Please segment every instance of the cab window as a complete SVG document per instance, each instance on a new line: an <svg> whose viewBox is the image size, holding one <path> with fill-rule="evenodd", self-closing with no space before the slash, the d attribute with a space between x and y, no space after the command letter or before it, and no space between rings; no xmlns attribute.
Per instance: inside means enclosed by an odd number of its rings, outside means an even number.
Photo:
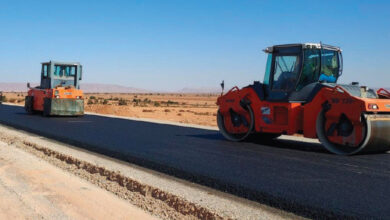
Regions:
<svg viewBox="0 0 390 220"><path fill-rule="evenodd" d="M319 79L319 81L322 81L331 83L335 83L337 79L339 72L339 63L338 52L336 51L327 50L323 50L321 56L321 71Z"/></svg>
<svg viewBox="0 0 390 220"><path fill-rule="evenodd" d="M296 80L299 73L300 68L299 65L299 56L297 55L277 55L276 57L275 55L274 69L273 73L274 72L272 80L272 90L289 91L290 91L295 88Z"/></svg>
<svg viewBox="0 0 390 220"><path fill-rule="evenodd" d="M269 79L271 71L272 61L272 54L268 54L268 56L267 60L265 73L263 83L265 85L269 85Z"/></svg>
<svg viewBox="0 0 390 220"><path fill-rule="evenodd" d="M320 50L316 49L306 49L308 50L304 50L304 59L302 73L300 77L299 82L297 86L296 91L300 90L307 85L311 83L317 82L319 78L320 68Z"/></svg>
<svg viewBox="0 0 390 220"><path fill-rule="evenodd" d="M42 67L42 76L45 78L49 77L48 76L48 64L43 64Z"/></svg>
<svg viewBox="0 0 390 220"><path fill-rule="evenodd" d="M54 75L60 77L64 77L75 76L76 74L76 66L71 66L59 65L55 65L54 70Z"/></svg>

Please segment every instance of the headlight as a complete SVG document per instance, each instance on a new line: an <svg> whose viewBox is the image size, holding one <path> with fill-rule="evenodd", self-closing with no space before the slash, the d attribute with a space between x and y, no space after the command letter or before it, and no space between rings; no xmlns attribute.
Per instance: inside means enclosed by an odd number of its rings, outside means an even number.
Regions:
<svg viewBox="0 0 390 220"><path fill-rule="evenodd" d="M379 108L377 104L368 104L368 109L376 110L380 109Z"/></svg>

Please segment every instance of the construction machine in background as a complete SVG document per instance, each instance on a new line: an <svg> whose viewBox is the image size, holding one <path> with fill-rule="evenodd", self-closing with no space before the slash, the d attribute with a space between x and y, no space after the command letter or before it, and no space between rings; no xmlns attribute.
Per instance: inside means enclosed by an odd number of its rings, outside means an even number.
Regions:
<svg viewBox="0 0 390 220"><path fill-rule="evenodd" d="M82 80L82 65L76 62L62 62L51 61L42 63L41 77L40 86L31 89L29 82L27 85L29 89L28 94L25 98L25 110L29 113L42 112L44 116L80 116L84 114L84 105L83 92L80 88L79 80Z"/></svg>
<svg viewBox="0 0 390 220"><path fill-rule="evenodd" d="M390 150L390 92L384 89L374 90L355 82L350 84L337 84L337 81L342 74L343 65L341 48L333 46L313 43L278 45L269 47L264 50L268 55L263 83L255 81L252 85L239 89L235 87L218 98L217 103L219 107L217 119L219 129L225 138L232 141L243 141L251 135L255 135L262 139L270 139L275 138L283 134L288 135L300 134L308 138L318 138L325 148L333 153L341 155L349 155L367 152L382 152Z"/></svg>

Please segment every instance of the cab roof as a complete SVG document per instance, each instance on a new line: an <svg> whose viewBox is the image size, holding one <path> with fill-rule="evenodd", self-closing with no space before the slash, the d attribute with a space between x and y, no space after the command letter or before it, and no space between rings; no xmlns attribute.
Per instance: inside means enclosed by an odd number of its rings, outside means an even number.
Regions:
<svg viewBox="0 0 390 220"><path fill-rule="evenodd" d="M76 65L74 66L79 65L81 64L78 62L64 62L52 61L52 60L47 62L43 62L40 64L51 64L51 63L59 65Z"/></svg>
<svg viewBox="0 0 390 220"><path fill-rule="evenodd" d="M272 53L275 47L281 48L286 47L295 47L300 46L304 49L310 48L315 49L319 49L323 48L324 49L337 51L341 52L342 51L339 47L325 44L319 43L297 43L293 44L288 44L276 45L265 48L263 51L267 53Z"/></svg>

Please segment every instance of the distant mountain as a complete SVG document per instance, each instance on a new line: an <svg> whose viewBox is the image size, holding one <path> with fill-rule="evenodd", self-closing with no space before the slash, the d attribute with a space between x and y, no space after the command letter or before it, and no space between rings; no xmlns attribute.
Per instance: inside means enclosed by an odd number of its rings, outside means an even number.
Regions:
<svg viewBox="0 0 390 220"><path fill-rule="evenodd" d="M81 90L82 88L85 93L148 93L149 91L142 89L117 85L109 84L102 84L86 83L82 83L81 86ZM0 91L7 92L27 92L27 84L25 83L0 83ZM31 86L34 87L38 85L38 83L31 83Z"/></svg>
<svg viewBox="0 0 390 220"><path fill-rule="evenodd" d="M86 93L146 93L150 92L150 91L143 89L136 88L132 87L128 87L119 85L109 84L96 84L88 83L84 83L80 85L81 89Z"/></svg>
<svg viewBox="0 0 390 220"><path fill-rule="evenodd" d="M0 83L0 91L7 92L27 92L28 88L27 87L27 83ZM38 85L37 83L31 83L31 86L34 87Z"/></svg>
<svg viewBox="0 0 390 220"><path fill-rule="evenodd" d="M196 94L203 93L210 93L214 94L215 93L219 93L221 92L221 88L213 87L201 87L195 88L195 87L193 88L184 88L180 90L177 91L177 93L192 93Z"/></svg>

